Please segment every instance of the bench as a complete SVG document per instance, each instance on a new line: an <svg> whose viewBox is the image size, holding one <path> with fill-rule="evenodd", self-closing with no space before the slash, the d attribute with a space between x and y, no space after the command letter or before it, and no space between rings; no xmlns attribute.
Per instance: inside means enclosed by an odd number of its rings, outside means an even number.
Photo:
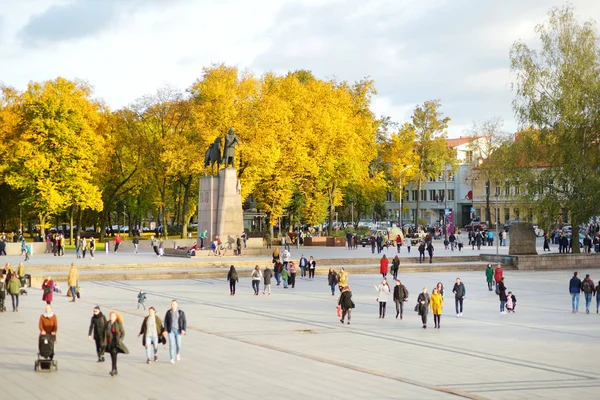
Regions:
<svg viewBox="0 0 600 400"><path fill-rule="evenodd" d="M164 248L164 256L179 257L187 258L191 258L191 257L188 253L187 247L186 249L182 249Z"/></svg>

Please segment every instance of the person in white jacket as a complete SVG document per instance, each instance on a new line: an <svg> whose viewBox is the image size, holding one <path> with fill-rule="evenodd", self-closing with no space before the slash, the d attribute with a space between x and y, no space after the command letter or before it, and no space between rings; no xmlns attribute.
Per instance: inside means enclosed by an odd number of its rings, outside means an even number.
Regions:
<svg viewBox="0 0 600 400"><path fill-rule="evenodd" d="M379 318L384 318L386 310L386 305L388 301L392 302L392 292L386 278L384 278L379 286L373 286L378 291L378 295L377 300L379 303Z"/></svg>

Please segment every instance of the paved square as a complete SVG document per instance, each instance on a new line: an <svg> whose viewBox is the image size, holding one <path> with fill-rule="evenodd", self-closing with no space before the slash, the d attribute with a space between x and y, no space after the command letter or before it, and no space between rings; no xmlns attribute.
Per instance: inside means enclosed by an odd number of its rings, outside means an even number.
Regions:
<svg viewBox="0 0 600 400"><path fill-rule="evenodd" d="M340 324L334 312L338 296L331 296L324 275L310 281L299 279L295 290L274 286L272 296L253 296L249 278L241 278L236 296L229 296L226 279L82 282L82 301L72 304L63 296L55 297L54 308L60 322L55 355L60 365L57 373L34 373L33 366L37 350L37 321L43 309L40 290L33 290L21 299L20 313L0 313L0 369L3 391L10 399L98 399L108 397L118 399L411 399L479 398L500 399L543 399L593 398L600 387L600 365L596 354L600 337L600 319L593 300L593 314L571 314L568 286L572 271L533 272L509 271L505 273L507 288L514 292L518 300L516 314L500 315L497 296L487 290L484 272L461 272L460 277L466 285L467 296L463 318L455 318L452 288L456 273L415 273L400 276L410 293L403 321L396 320L393 305L389 304L386 319L377 318L376 290L371 286L381 279L373 275L351 275L349 281L356 306L350 326ZM136 311L136 294L141 287L148 292L147 306L154 305L163 319L171 298L177 298L188 319L188 333L183 342L182 361L172 365L168 362L168 347L160 347L158 363L145 364L145 352L137 335L144 313ZM110 363L96 364L94 344L87 341L87 331L93 307L99 304L105 314L114 309L121 311L125 317L126 339L130 353L119 358L119 377L109 377ZM422 286L432 288L439 280L445 284L446 290L442 329L434 330L430 314L430 328L423 330L418 316L412 310ZM580 272L589 273L597 281L600 277L600 269ZM585 309L583 295L580 310Z"/></svg>

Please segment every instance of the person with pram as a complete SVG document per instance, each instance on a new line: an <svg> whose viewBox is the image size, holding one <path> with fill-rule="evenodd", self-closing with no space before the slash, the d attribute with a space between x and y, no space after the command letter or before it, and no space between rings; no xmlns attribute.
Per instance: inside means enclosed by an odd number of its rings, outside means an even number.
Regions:
<svg viewBox="0 0 600 400"><path fill-rule="evenodd" d="M47 344L52 347L47 358L52 360L54 356L54 343L56 340L57 329L58 327L57 316L53 312L51 304L46 304L45 308L45 312L41 315L39 321L40 339L46 338L52 342ZM43 355L48 354L46 351L41 348L43 343L42 340L40 340L40 354Z"/></svg>

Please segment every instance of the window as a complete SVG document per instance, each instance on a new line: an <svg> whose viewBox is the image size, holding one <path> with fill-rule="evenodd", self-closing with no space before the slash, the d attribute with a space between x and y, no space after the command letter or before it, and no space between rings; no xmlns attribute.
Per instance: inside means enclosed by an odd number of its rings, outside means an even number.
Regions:
<svg viewBox="0 0 600 400"><path fill-rule="evenodd" d="M418 191L416 190L411 190L411 201L417 201L418 199Z"/></svg>
<svg viewBox="0 0 600 400"><path fill-rule="evenodd" d="M421 190L420 197L421 195L421 201L427 201L427 194L426 190Z"/></svg>
<svg viewBox="0 0 600 400"><path fill-rule="evenodd" d="M508 208L504 208L504 221L506 222L510 220L510 209Z"/></svg>
<svg viewBox="0 0 600 400"><path fill-rule="evenodd" d="M504 189L504 196L509 197L510 195L510 185L507 183L506 182Z"/></svg>
<svg viewBox="0 0 600 400"><path fill-rule="evenodd" d="M516 196L520 195L520 190L521 190L519 182L517 181L516 185L515 186L515 190L514 192Z"/></svg>
<svg viewBox="0 0 600 400"><path fill-rule="evenodd" d="M439 182L443 182L444 180L444 172L442 172L438 174L438 176L437 181Z"/></svg>
<svg viewBox="0 0 600 400"><path fill-rule="evenodd" d="M515 208L514 211L516 218L517 219L519 219L520 213L518 208Z"/></svg>
<svg viewBox="0 0 600 400"><path fill-rule="evenodd" d="M389 202L393 201L393 194L390 192L388 192L387 195L387 201Z"/></svg>
<svg viewBox="0 0 600 400"><path fill-rule="evenodd" d="M496 186L495 189L495 196L499 196L501 192L501 190L500 186Z"/></svg>
<svg viewBox="0 0 600 400"><path fill-rule="evenodd" d="M473 161L473 151L467 151L466 154L466 163L472 163Z"/></svg>
<svg viewBox="0 0 600 400"><path fill-rule="evenodd" d="M448 171L448 180L449 182L453 182L455 179L454 173L450 171Z"/></svg>
<svg viewBox="0 0 600 400"><path fill-rule="evenodd" d="M436 191L434 190L430 190L429 193L430 201L439 201L439 200L436 195Z"/></svg>
<svg viewBox="0 0 600 400"><path fill-rule="evenodd" d="M455 199L455 190L453 189L449 189L448 192L448 201L454 201Z"/></svg>
<svg viewBox="0 0 600 400"><path fill-rule="evenodd" d="M440 202L444 202L445 200L445 191L443 190L438 190L438 198Z"/></svg>

